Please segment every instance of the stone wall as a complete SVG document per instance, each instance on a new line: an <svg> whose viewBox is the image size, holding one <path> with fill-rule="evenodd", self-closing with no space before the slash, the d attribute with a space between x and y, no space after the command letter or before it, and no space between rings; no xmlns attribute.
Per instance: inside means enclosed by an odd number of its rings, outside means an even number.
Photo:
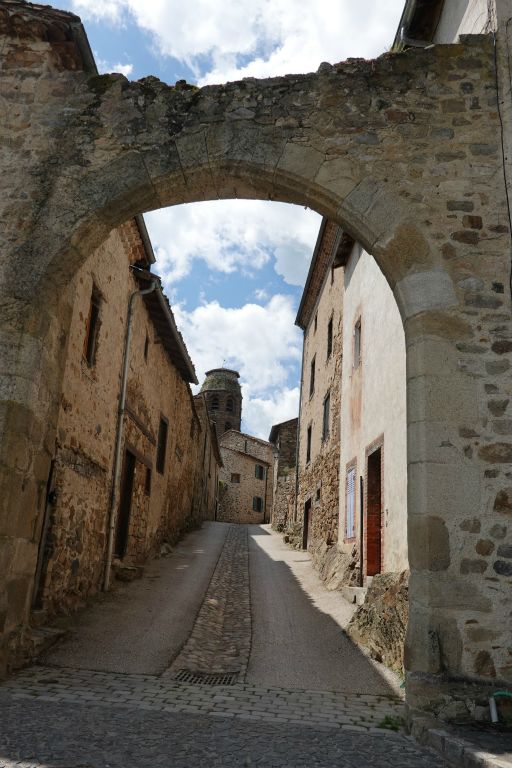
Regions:
<svg viewBox="0 0 512 768"><path fill-rule="evenodd" d="M343 344L343 269L332 270L331 265L337 241L338 227L332 222L326 222L315 253L313 266L302 301L305 306L299 321L304 325L303 368L301 387L301 405L299 425L299 473L297 515L296 523L303 521L305 502L311 500L308 542L313 549L323 541L331 544L338 539L339 494L341 375ZM323 437L323 423L324 401L328 393L330 397L329 431L327 438ZM328 321L332 321L332 351L328 356L327 343ZM311 427L311 448L309 462L307 455L307 435ZM314 360L315 364L315 386L311 389L311 367Z"/></svg>
<svg viewBox="0 0 512 768"><path fill-rule="evenodd" d="M223 434L219 441L223 465L219 473L219 478L224 487L219 505L218 520L226 522L247 523L261 523L270 521L272 512L273 462L273 448L271 444L245 434L232 430ZM253 498L260 498L262 502L262 511L253 510ZM258 478L255 473L257 464L264 468L264 478ZM238 479L235 483L233 475Z"/></svg>
<svg viewBox="0 0 512 768"><path fill-rule="evenodd" d="M492 37L461 37L459 43L384 55L375 60L322 64L315 73L197 88L163 83L154 78L132 83L120 75L96 75L88 69L76 38L81 26L73 15L11 0L0 0L1 84L5 119L0 122L2 169L0 177L0 630L0 668L5 668L8 639L26 624L44 512L45 489L54 446L65 356L58 323L60 297L79 269L113 229L142 211L199 200L248 197L307 205L346 229L373 255L394 293L405 329L407 364L410 615L405 658L409 707L429 708L437 698L458 696L455 680L469 681L480 690L512 680L509 625L511 560L507 546L512 450L508 423L511 339L509 164L512 111L509 72L512 31L506 23L497 28L496 47ZM479 534L466 530L475 519L482 526Z"/></svg>
<svg viewBox="0 0 512 768"><path fill-rule="evenodd" d="M274 447L273 487L272 517L271 522L274 529L281 531L285 529L289 520L293 520L295 506L296 464L298 419L296 418L273 426L270 433L269 440Z"/></svg>
<svg viewBox="0 0 512 768"><path fill-rule="evenodd" d="M399 673L403 673L404 646L408 620L408 571L398 573L390 572L374 576L366 594L364 603L355 612L347 628L347 633L358 643L366 647L373 658Z"/></svg>
<svg viewBox="0 0 512 768"><path fill-rule="evenodd" d="M140 288L129 271L129 264L146 257L136 224L131 221L112 233L78 273L62 300L63 306L71 311L71 321L67 329L68 311L62 312L62 343L66 345L67 354L62 389L46 525L40 541L40 572L35 589L35 604L49 614L77 607L101 588L105 566L118 404L129 295ZM200 521L200 511L194 508L193 498L197 476L202 473L201 428L187 382L183 380L162 344L143 299L138 297L135 305L121 455L128 449L136 456L136 462L124 565L140 565L166 541L175 541L183 530ZM92 366L86 360L85 349L93 284L100 297L97 343ZM155 463L159 420L162 415L169 421L164 472L160 474Z"/></svg>

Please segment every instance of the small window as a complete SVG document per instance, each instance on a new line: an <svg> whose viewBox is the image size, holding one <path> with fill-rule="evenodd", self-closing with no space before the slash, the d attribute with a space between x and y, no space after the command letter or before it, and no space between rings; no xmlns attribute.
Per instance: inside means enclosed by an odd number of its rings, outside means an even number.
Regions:
<svg viewBox="0 0 512 768"><path fill-rule="evenodd" d="M361 319L359 319L356 324L354 328L354 368L358 368L361 362Z"/></svg>
<svg viewBox="0 0 512 768"><path fill-rule="evenodd" d="M253 511L257 512L261 512L263 509L263 499L260 497L253 497L253 503L252 508L253 506Z"/></svg>
<svg viewBox="0 0 512 768"><path fill-rule="evenodd" d="M312 426L310 425L307 430L307 435L306 456L306 463L309 463L311 458L311 453L312 431Z"/></svg>
<svg viewBox="0 0 512 768"><path fill-rule="evenodd" d="M333 320L332 316L328 323L327 332L327 358L331 357L332 352L333 330Z"/></svg>
<svg viewBox="0 0 512 768"><path fill-rule="evenodd" d="M263 466L256 463L255 468L255 477L258 479L263 480L265 476L265 470Z"/></svg>
<svg viewBox="0 0 512 768"><path fill-rule="evenodd" d="M311 362L310 369L310 381L309 394L311 397L313 393L315 388L315 375L316 355Z"/></svg>
<svg viewBox="0 0 512 768"><path fill-rule="evenodd" d="M347 471L346 490L346 539L352 539L355 537L355 491L356 471L354 467Z"/></svg>
<svg viewBox="0 0 512 768"><path fill-rule="evenodd" d="M150 496L151 494L151 488L152 474L151 469L150 467L146 467L145 476L144 491L146 496Z"/></svg>
<svg viewBox="0 0 512 768"><path fill-rule="evenodd" d="M321 490L319 486L316 490L316 501L319 502L321 498Z"/></svg>
<svg viewBox="0 0 512 768"><path fill-rule="evenodd" d="M160 419L158 435L157 450L156 468L160 475L164 473L168 431L168 422L163 416Z"/></svg>
<svg viewBox="0 0 512 768"><path fill-rule="evenodd" d="M317 313L315 313L314 322L314 333L316 333L317 329L318 322L318 318Z"/></svg>
<svg viewBox="0 0 512 768"><path fill-rule="evenodd" d="M240 482L240 477L241 477L239 473L231 473L231 483L235 483L239 484Z"/></svg>
<svg viewBox="0 0 512 768"><path fill-rule="evenodd" d="M226 410L231 413L234 412L234 402L232 398L230 396L227 400L226 406Z"/></svg>
<svg viewBox="0 0 512 768"><path fill-rule="evenodd" d="M226 422L225 423L225 431L231 430L232 428L232 423L228 421Z"/></svg>
<svg viewBox="0 0 512 768"><path fill-rule="evenodd" d="M100 313L101 297L97 287L93 285L91 296L88 319L87 321L86 334L84 349L84 356L88 367L92 368L95 363L98 335L100 324Z"/></svg>
<svg viewBox="0 0 512 768"><path fill-rule="evenodd" d="M323 442L329 438L330 412L330 393L328 393L324 400L323 409L322 435Z"/></svg>
<svg viewBox="0 0 512 768"><path fill-rule="evenodd" d="M147 333L147 331L145 336L144 351L144 359L147 363L148 358L149 346L149 337Z"/></svg>
<svg viewBox="0 0 512 768"><path fill-rule="evenodd" d="M210 401L211 403L211 409L214 410L218 410L219 408L219 397L217 396L213 396Z"/></svg>

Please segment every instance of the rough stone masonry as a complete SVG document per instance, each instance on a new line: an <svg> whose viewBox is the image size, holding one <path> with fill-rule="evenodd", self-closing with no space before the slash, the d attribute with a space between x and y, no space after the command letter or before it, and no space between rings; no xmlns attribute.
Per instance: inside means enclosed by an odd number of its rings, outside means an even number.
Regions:
<svg viewBox="0 0 512 768"><path fill-rule="evenodd" d="M510 134L510 95L505 85L506 39L499 31L496 51L491 37L462 37L460 43L319 67L318 73L197 88L179 82L172 87L152 77L133 83L119 75L94 75L88 67L81 26L76 16L14 0L0 0L1 72L0 282L0 528L2 667L7 665L9 641L28 620L46 484L55 438L55 424L66 341L57 331L59 292L111 229L141 211L198 200L240 197L280 200L309 206L342 226L374 256L392 286L404 323L407 351L410 619L406 652L408 705L441 712L452 697L471 702L496 685L512 681L510 618L512 567L512 462L510 238L502 139Z"/></svg>

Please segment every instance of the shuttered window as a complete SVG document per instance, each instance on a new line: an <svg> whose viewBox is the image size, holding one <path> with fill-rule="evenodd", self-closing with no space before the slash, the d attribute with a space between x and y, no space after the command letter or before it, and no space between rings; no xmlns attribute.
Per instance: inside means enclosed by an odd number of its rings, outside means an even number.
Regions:
<svg viewBox="0 0 512 768"><path fill-rule="evenodd" d="M346 538L351 539L355 537L355 493L356 469L352 468L347 472L346 495Z"/></svg>

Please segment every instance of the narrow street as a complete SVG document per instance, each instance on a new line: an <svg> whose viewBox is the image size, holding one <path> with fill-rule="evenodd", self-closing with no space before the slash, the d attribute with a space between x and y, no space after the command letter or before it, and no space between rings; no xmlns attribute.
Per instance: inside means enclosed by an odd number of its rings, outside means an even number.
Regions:
<svg viewBox="0 0 512 768"><path fill-rule="evenodd" d="M109 766L252 766L354 766L435 767L444 764L432 752L417 745L403 733L385 730L386 723L398 724L404 713L397 680L380 665L371 662L342 632L353 609L339 594L326 591L313 570L307 553L290 550L268 526L238 526L209 522L178 545L171 554L149 564L141 581L121 585L79 615L67 637L34 665L22 671L0 686L0 766L56 766L102 768Z"/></svg>

